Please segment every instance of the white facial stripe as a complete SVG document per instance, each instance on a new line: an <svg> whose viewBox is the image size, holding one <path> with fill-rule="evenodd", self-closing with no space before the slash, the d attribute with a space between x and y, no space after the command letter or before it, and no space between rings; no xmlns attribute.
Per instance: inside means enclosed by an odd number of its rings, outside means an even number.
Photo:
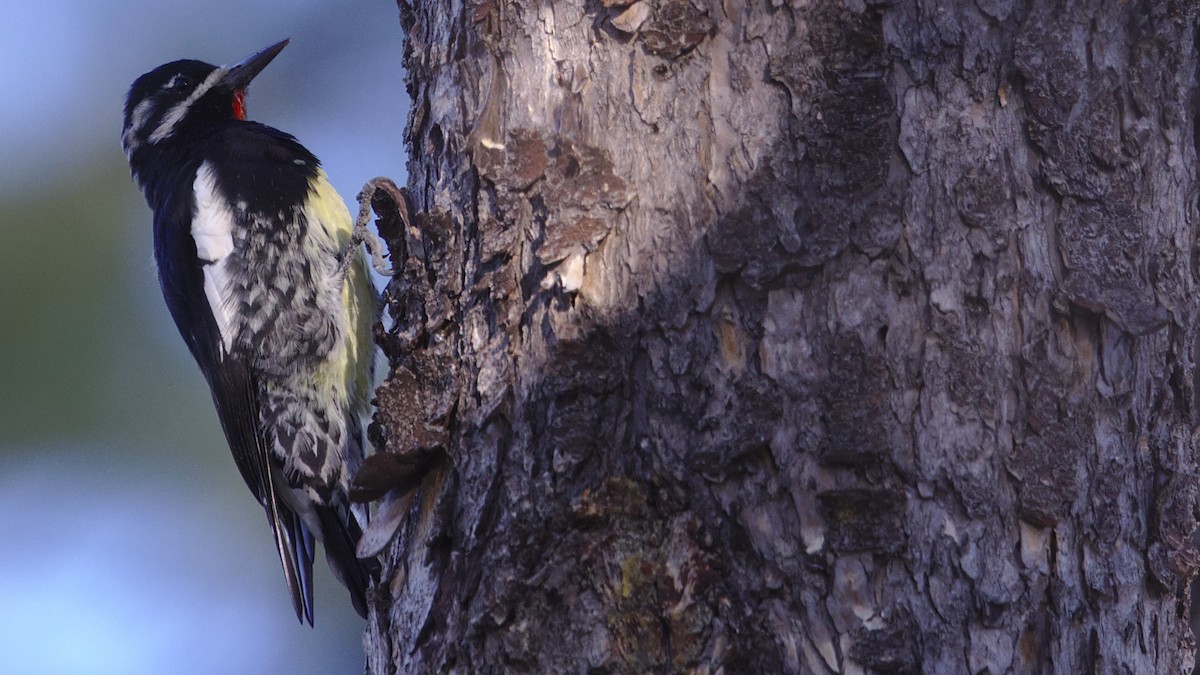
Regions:
<svg viewBox="0 0 1200 675"><path fill-rule="evenodd" d="M146 118L153 104L152 100L148 98L141 101L134 109L131 116L130 129L135 131L139 130L143 127L147 120Z"/></svg>
<svg viewBox="0 0 1200 675"><path fill-rule="evenodd" d="M185 115L190 106L211 89L222 76L227 72L225 68L217 68L201 83L195 89L188 98L172 107L149 138L151 143L157 143L169 137L173 131L175 126Z"/></svg>
<svg viewBox="0 0 1200 675"><path fill-rule="evenodd" d="M233 343L235 305L232 301L226 264L228 256L233 252L233 229L236 225L234 211L217 190L215 174L209 162L204 162L198 171L193 186L196 202L196 209L192 222L191 233L196 243L197 255L203 265L205 295L220 332L225 351L230 351Z"/></svg>
<svg viewBox="0 0 1200 675"><path fill-rule="evenodd" d="M123 146L128 158L140 144L138 140L138 133L147 122L147 118L153 105L153 101L149 99L145 99L138 104L132 111L129 124L124 131L122 137Z"/></svg>

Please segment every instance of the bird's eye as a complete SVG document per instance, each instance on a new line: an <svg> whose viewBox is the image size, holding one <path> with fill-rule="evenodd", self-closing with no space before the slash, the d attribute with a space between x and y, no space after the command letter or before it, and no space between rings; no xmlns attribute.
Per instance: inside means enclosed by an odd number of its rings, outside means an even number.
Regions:
<svg viewBox="0 0 1200 675"><path fill-rule="evenodd" d="M192 86L192 79L184 75L174 75L166 85L166 89L177 92L185 90Z"/></svg>

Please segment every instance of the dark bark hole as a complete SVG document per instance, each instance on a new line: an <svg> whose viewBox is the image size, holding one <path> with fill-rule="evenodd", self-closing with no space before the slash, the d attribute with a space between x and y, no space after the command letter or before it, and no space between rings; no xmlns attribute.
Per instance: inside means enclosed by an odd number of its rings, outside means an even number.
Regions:
<svg viewBox="0 0 1200 675"><path fill-rule="evenodd" d="M806 228L809 220L809 211L803 205L795 209L793 216L793 222L796 229L801 230Z"/></svg>
<svg viewBox="0 0 1200 675"><path fill-rule="evenodd" d="M989 313L989 305L986 299L977 295L967 294L964 299L964 304L969 315L975 318L986 317Z"/></svg>
<svg viewBox="0 0 1200 675"><path fill-rule="evenodd" d="M564 170L565 178L572 179L578 176L580 171L580 165L576 157L569 155L567 164Z"/></svg>
<svg viewBox="0 0 1200 675"><path fill-rule="evenodd" d="M444 137L439 125L434 124L431 129L429 134L430 144L432 147L432 154L436 156L441 154L444 146Z"/></svg>
<svg viewBox="0 0 1200 675"><path fill-rule="evenodd" d="M886 347L886 340L888 332L888 326L885 324L878 329L877 336L880 345Z"/></svg>

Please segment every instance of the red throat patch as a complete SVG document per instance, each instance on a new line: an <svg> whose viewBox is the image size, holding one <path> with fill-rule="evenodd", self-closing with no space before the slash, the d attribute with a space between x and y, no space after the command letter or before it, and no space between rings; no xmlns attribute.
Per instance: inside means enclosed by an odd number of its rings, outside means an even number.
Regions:
<svg viewBox="0 0 1200 675"><path fill-rule="evenodd" d="M234 119L241 120L246 120L245 101L245 97L246 93L244 89L240 89L234 92L232 106L232 115Z"/></svg>

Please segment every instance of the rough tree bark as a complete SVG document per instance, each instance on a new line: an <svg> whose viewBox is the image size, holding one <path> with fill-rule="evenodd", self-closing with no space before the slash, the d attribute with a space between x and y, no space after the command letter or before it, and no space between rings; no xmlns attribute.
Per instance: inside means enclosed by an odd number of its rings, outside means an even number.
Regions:
<svg viewBox="0 0 1200 675"><path fill-rule="evenodd" d="M1181 672L1192 662L1184 592L1197 565L1194 350L1197 343L1196 196L1196 20L1193 6L1172 2L1031 2L647 0L400 2L413 111L409 127L411 227L396 227L385 189L375 197L398 273L386 292L396 328L380 337L393 371L381 389L375 435L398 470L371 463L374 481L411 481L398 534L389 546L366 637L369 673L511 670L534 672Z"/></svg>

